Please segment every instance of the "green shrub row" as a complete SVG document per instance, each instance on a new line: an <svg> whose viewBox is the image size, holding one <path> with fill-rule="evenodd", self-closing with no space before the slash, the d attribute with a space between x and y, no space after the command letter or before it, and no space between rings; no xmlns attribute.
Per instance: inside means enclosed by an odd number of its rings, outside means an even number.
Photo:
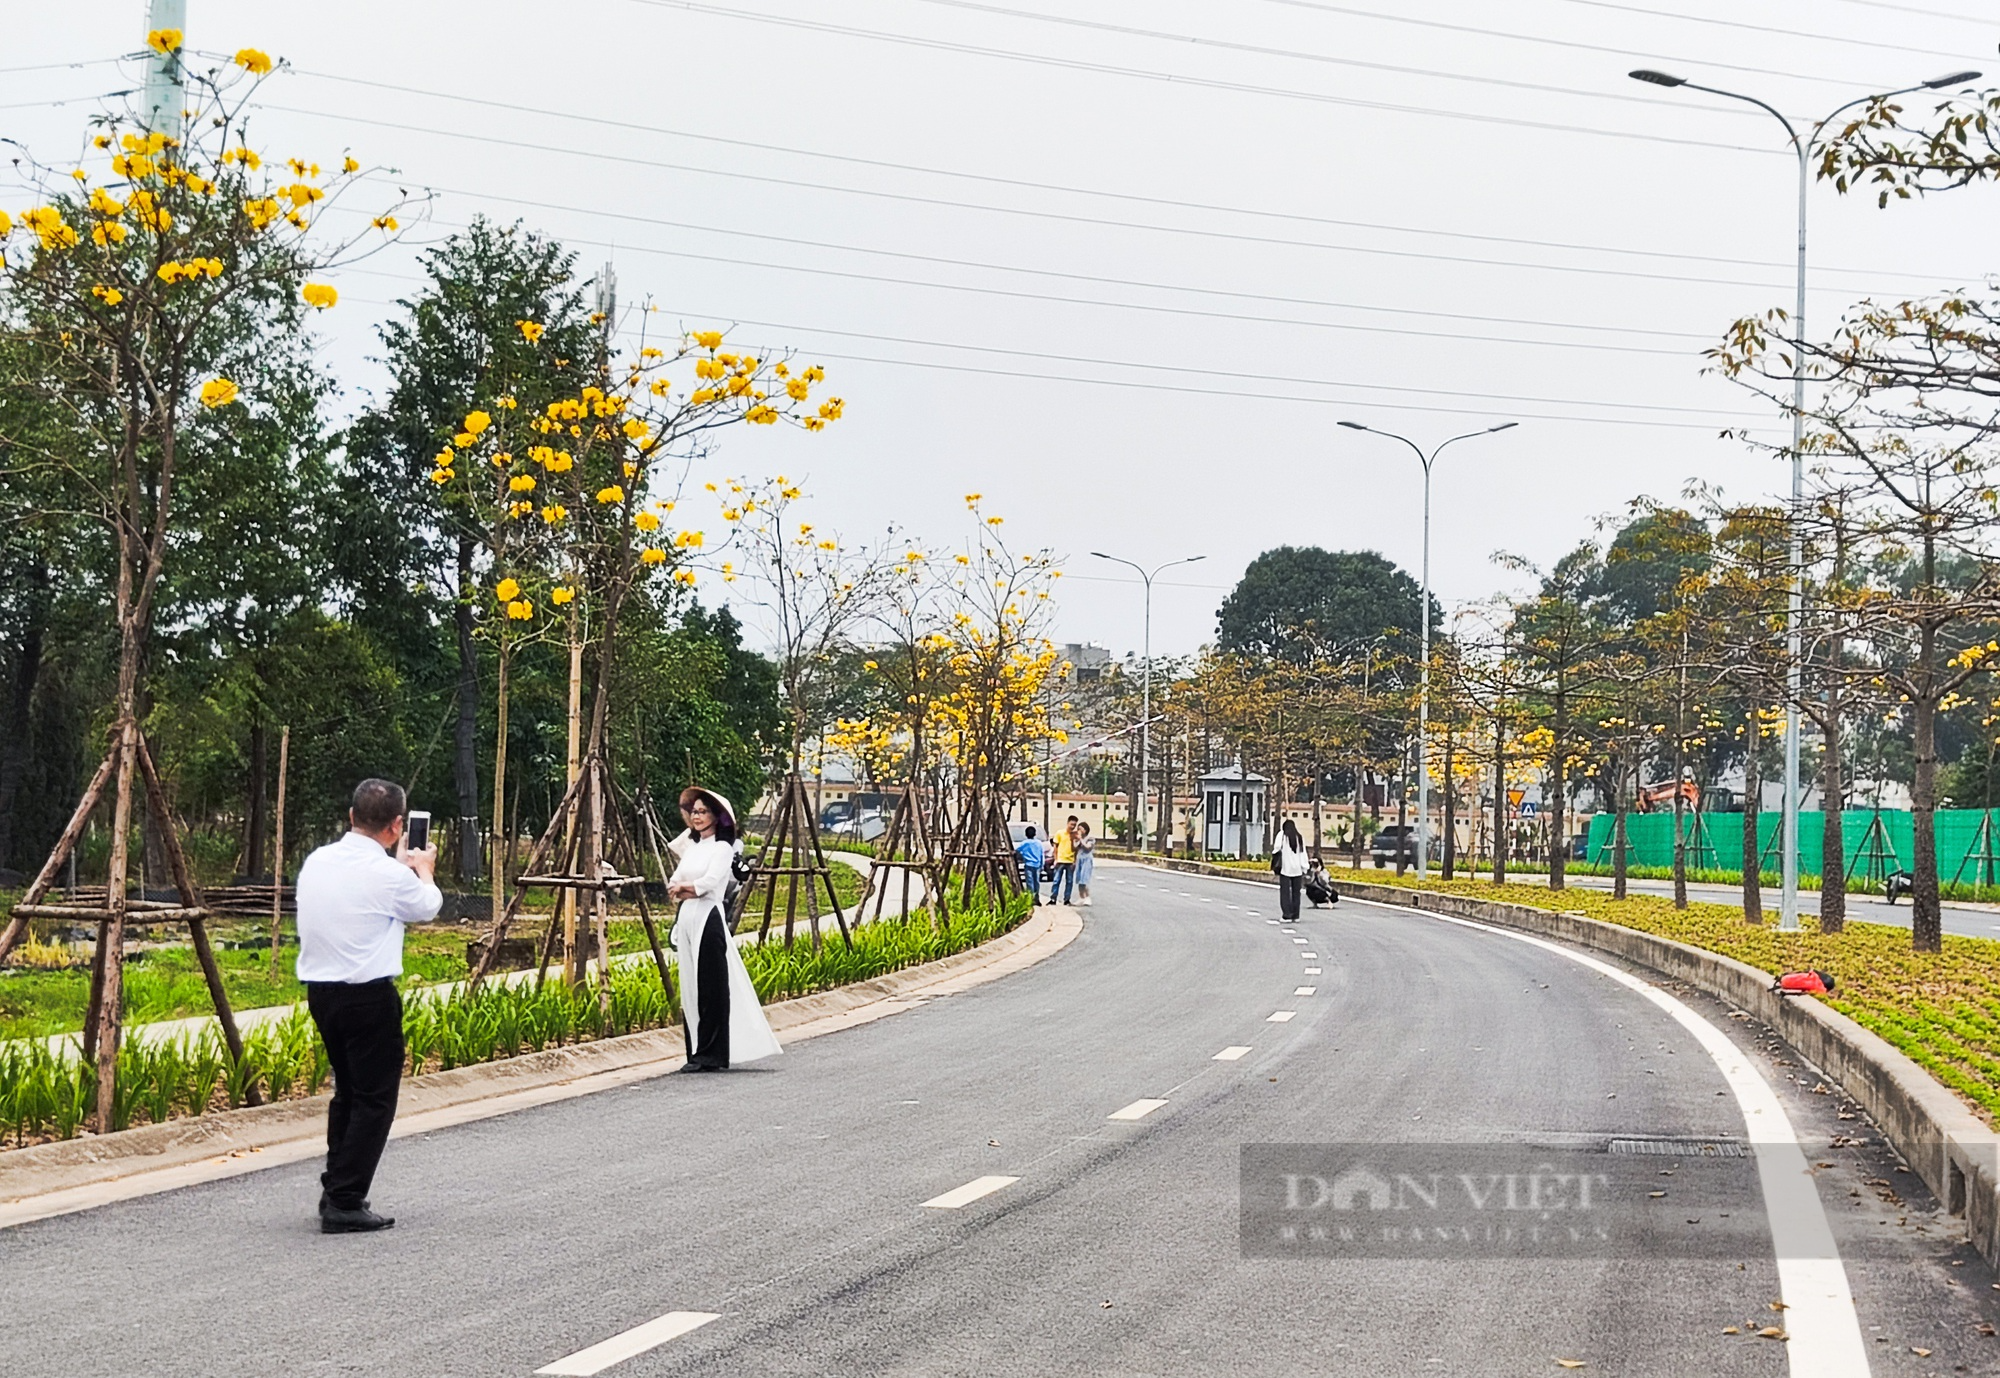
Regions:
<svg viewBox="0 0 2000 1378"><path fill-rule="evenodd" d="M408 1074L445 1070L673 1024L679 1019L679 1004L648 960L614 967L607 1010L595 987L575 990L559 979L535 986L490 984L473 993L415 994L406 1001L404 1021ZM157 1043L130 1037L121 1047L113 1099L114 1129L245 1105L253 1086L267 1101L318 1094L331 1077L326 1052L307 1011L300 1007L283 1019L257 1025L244 1034L245 1057L232 1068L217 1028ZM851 948L834 935L815 953L809 943L746 945L740 950L759 997L767 1003L869 979L966 950L1007 931L1030 911L1025 896L1001 910L979 909L955 915L947 928L933 925L927 912L857 927ZM0 1145L73 1137L96 1103L96 1068L40 1039L0 1044Z"/></svg>

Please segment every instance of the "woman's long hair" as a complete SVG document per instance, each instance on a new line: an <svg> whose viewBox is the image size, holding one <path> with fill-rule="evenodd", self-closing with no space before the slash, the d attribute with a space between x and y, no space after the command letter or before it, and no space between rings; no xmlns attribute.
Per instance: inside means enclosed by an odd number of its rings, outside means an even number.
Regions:
<svg viewBox="0 0 2000 1378"><path fill-rule="evenodd" d="M718 795L700 786L691 786L680 793L679 806L684 810L698 800L707 805L713 820L712 838L732 844L736 842L738 835L737 825L731 807Z"/></svg>
<svg viewBox="0 0 2000 1378"><path fill-rule="evenodd" d="M1291 850L1304 852L1302 839L1293 820L1287 818L1283 820L1281 830L1286 844Z"/></svg>

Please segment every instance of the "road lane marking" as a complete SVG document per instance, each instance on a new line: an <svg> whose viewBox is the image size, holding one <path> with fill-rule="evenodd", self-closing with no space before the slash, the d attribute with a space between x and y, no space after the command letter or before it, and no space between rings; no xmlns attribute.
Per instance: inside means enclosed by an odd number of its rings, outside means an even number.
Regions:
<svg viewBox="0 0 2000 1378"><path fill-rule="evenodd" d="M1285 1010L1276 1012L1269 1016L1266 1022L1288 1022L1295 1017L1296 1011Z"/></svg>
<svg viewBox="0 0 2000 1378"><path fill-rule="evenodd" d="M972 1202L1021 1180L1013 1176L982 1176L960 1187L922 1203L923 1207L941 1209L959 1209Z"/></svg>
<svg viewBox="0 0 2000 1378"><path fill-rule="evenodd" d="M1316 967L1309 967L1304 969L1304 974L1309 975L1319 975L1323 974L1322 968Z"/></svg>
<svg viewBox="0 0 2000 1378"><path fill-rule="evenodd" d="M1248 910L1246 912L1248 916L1256 917L1261 916L1260 911Z"/></svg>
<svg viewBox="0 0 2000 1378"><path fill-rule="evenodd" d="M1232 1061L1239 1060L1253 1050L1249 1045L1233 1045L1225 1048L1213 1056L1212 1060Z"/></svg>
<svg viewBox="0 0 2000 1378"><path fill-rule="evenodd" d="M1295 937L1291 940L1298 945L1304 945L1309 941L1303 938Z"/></svg>
<svg viewBox="0 0 2000 1378"><path fill-rule="evenodd" d="M1168 1103L1165 1099L1142 1098L1110 1114L1107 1118L1111 1120L1133 1121L1142 1119Z"/></svg>
<svg viewBox="0 0 2000 1378"><path fill-rule="evenodd" d="M1692 1035L1709 1054L1735 1098L1746 1125L1746 1137L1753 1146L1778 1268L1781 1299L1785 1303L1786 1356L1794 1378L1869 1378L1871 1371L1849 1281L1813 1178L1783 1104L1746 1054L1699 1014L1677 998L1612 965L1538 937L1447 915L1376 904L1514 940L1554 953L1620 983L1661 1009Z"/></svg>
<svg viewBox="0 0 2000 1378"><path fill-rule="evenodd" d="M1273 919L1267 919L1266 923L1276 927L1280 921Z"/></svg>
<svg viewBox="0 0 2000 1378"><path fill-rule="evenodd" d="M719 1314L689 1311L673 1311L536 1370L537 1375L557 1375L563 1378L588 1378L614 1365L644 1353L720 1318Z"/></svg>
<svg viewBox="0 0 2000 1378"><path fill-rule="evenodd" d="M1317 960L1317 954L1313 952L1305 952L1300 954L1303 958L1308 959Z"/></svg>
<svg viewBox="0 0 2000 1378"><path fill-rule="evenodd" d="M1294 996L1313 996L1316 992L1316 986L1307 985L1296 988L1294 992Z"/></svg>

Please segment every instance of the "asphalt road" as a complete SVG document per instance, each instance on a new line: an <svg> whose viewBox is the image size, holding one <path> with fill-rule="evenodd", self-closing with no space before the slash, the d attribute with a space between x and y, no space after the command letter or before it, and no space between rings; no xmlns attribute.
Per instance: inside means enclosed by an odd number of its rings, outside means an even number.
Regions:
<svg viewBox="0 0 2000 1378"><path fill-rule="evenodd" d="M1633 1159L1605 1151L1612 1139L1740 1142L1746 1124L1718 1061L1647 993L1546 948L1427 916L1349 902L1280 928L1269 888L1103 863L1082 936L1036 968L798 1048L729 1077L672 1077L392 1143L373 1197L399 1224L387 1235L327 1237L315 1233L316 1164L289 1166L0 1231L0 1361L35 1375L518 1375L592 1371L591 1347L673 1337L600 1370L624 1378L677 1374L1499 1375L1553 1373L1569 1358L1594 1375L1784 1375L1789 1347L1753 1331L1802 1321L1779 1309L1779 1264L1744 1177L1701 1173L1672 1155ZM1679 998L1750 1057L1804 1141L1852 1290L1863 1369L1882 1375L2000 1372L1995 1282L1860 1120L1766 1033L1684 990ZM1382 1173L1440 1160L1483 1168L1495 1153L1595 1155L1624 1214L1603 1257L1539 1240L1484 1253L1451 1237L1360 1255L1261 1257L1239 1233L1245 1146L1356 1144ZM1011 1179L955 1209L926 1204L988 1178ZM1655 1247L1621 1243L1629 1219ZM1284 1149L1299 1164L1337 1152Z"/></svg>

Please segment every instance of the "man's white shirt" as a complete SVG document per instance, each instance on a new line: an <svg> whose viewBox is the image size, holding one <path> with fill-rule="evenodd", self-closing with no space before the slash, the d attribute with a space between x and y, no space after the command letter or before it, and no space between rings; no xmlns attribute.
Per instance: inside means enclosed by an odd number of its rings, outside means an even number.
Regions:
<svg viewBox="0 0 2000 1378"><path fill-rule="evenodd" d="M299 949L295 973L301 982L358 983L402 975L402 942L405 924L432 920L442 907L441 890L389 855L378 842L352 830L337 841L314 851L301 867L296 886Z"/></svg>

